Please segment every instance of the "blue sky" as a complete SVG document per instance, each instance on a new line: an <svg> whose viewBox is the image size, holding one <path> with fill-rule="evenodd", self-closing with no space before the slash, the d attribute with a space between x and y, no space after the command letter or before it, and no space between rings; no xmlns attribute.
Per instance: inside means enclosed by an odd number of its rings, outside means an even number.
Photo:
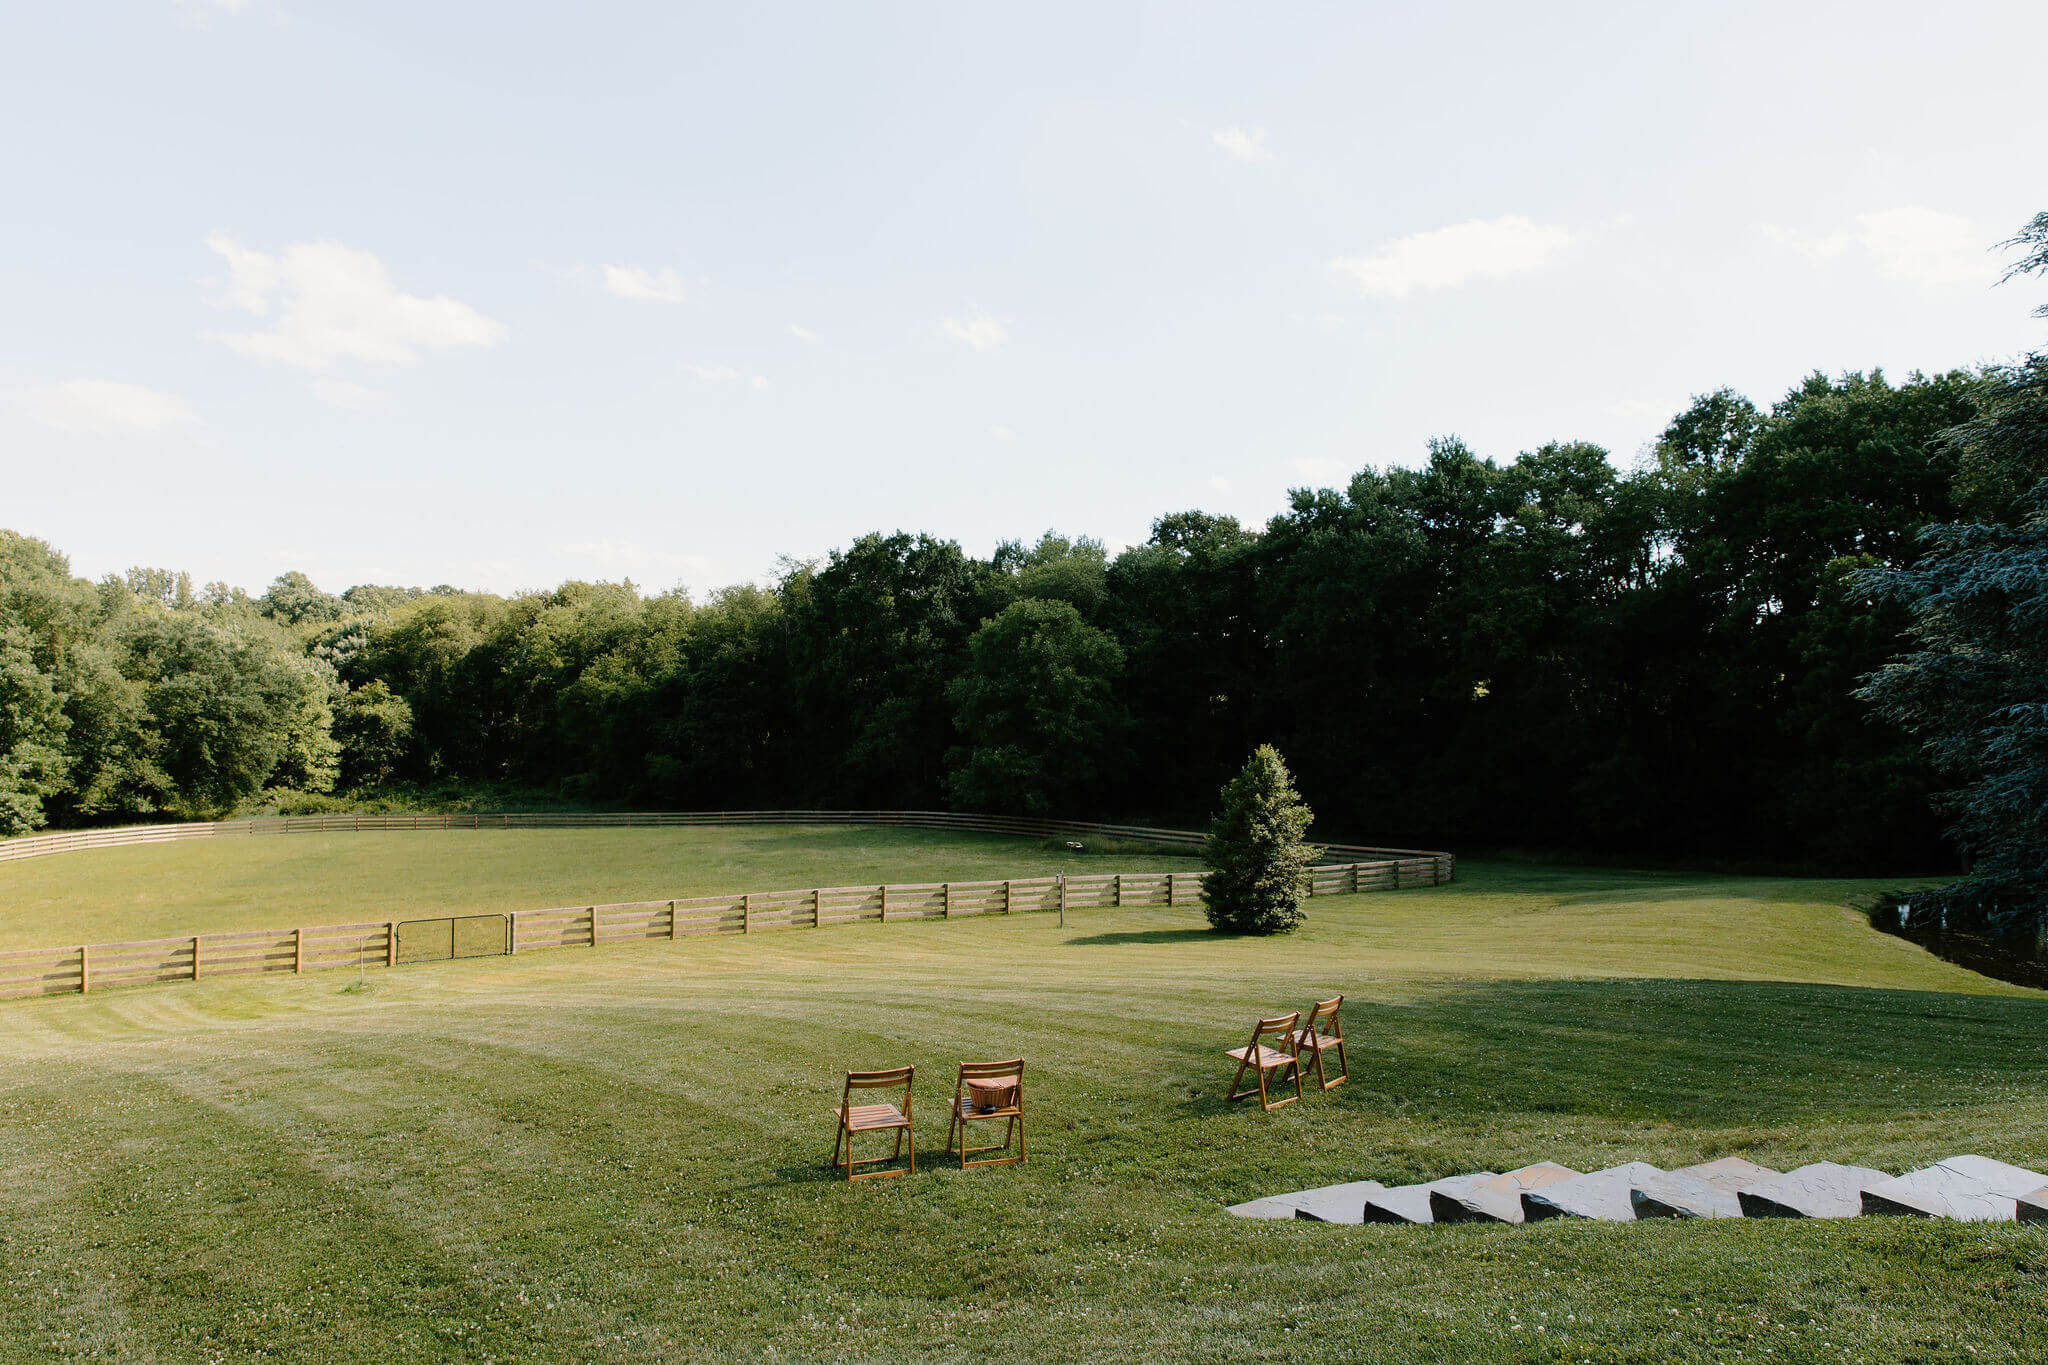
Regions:
<svg viewBox="0 0 2048 1365"><path fill-rule="evenodd" d="M2048 5L1029 5L326 4L303 0L13 6L0 39L0 525L49 538L91 576L146 562L258 589L290 567L336 589L361 581L537 589L574 576L703 589L773 574L778 556L813 557L869 529L935 530L977 552L1054 527L1119 543L1143 540L1155 515L1196 506L1261 522L1300 484L1341 484L1357 467L1419 462L1430 435L1455 433L1500 459L1556 438L1600 441L1625 465L1691 395L1726 383L1768 402L1811 370L1942 368L2010 357L2041 342L2037 288L1994 285L2004 258L1989 249L2047 203L2048 108L2038 98Z"/></svg>

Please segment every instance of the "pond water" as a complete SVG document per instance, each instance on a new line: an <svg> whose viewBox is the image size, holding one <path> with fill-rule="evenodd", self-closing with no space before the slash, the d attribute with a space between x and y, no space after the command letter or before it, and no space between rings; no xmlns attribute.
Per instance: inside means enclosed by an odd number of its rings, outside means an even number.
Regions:
<svg viewBox="0 0 2048 1365"><path fill-rule="evenodd" d="M2048 944L2037 930L2002 935L1982 929L1970 930L1951 928L1930 917L1913 915L1911 903L1887 898L1870 913L1872 926L1912 941L1948 961L1993 978L2030 987L2048 989Z"/></svg>

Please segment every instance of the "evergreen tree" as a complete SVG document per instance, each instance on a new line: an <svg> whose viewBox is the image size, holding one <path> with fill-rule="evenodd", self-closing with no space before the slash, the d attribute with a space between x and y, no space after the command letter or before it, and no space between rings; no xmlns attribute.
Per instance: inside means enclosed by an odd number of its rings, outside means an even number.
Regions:
<svg viewBox="0 0 2048 1365"><path fill-rule="evenodd" d="M1302 839L1314 816L1300 798L1281 755L1270 745L1259 746L1238 775L1223 787L1220 811L1212 824L1204 852L1208 872L1203 881L1204 908L1213 928L1225 932L1269 934L1292 931L1304 917L1299 906L1308 886L1308 869L1318 850Z"/></svg>

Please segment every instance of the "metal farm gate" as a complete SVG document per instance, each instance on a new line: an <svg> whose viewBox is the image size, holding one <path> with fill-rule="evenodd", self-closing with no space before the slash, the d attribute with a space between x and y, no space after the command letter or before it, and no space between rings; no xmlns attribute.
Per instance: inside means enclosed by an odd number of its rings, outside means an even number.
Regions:
<svg viewBox="0 0 2048 1365"><path fill-rule="evenodd" d="M509 953L510 933L508 916L497 914L411 920L398 923L395 958L396 963L414 963L502 955Z"/></svg>

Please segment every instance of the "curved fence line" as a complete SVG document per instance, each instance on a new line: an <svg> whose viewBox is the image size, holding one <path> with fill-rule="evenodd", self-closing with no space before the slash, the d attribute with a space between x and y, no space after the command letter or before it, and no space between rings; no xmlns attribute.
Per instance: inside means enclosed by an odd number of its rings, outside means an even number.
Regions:
<svg viewBox="0 0 2048 1365"><path fill-rule="evenodd" d="M1200 896L1199 873L1149 872L1042 876L979 881L865 885L716 895L414 920L227 932L63 948L0 950L0 997L87 993L91 990L235 975L342 968L391 968L406 963L718 934L876 922L1055 912L1096 908L1165 908L1191 904ZM1309 896L1427 887L1447 881L1435 856L1320 865L1310 870Z"/></svg>
<svg viewBox="0 0 2048 1365"><path fill-rule="evenodd" d="M1040 837L1083 835L1128 839L1193 851L1200 848L1205 837L1201 832L1122 824L922 811L775 811L491 813L402 815L350 814L273 817L226 821L114 827L33 835L0 842L0 862L74 851L196 839L276 834L469 829L672 827L759 824L845 824L906 827ZM1434 859L1438 882L1455 878L1455 856L1445 852L1332 843L1321 845L1326 855L1357 859Z"/></svg>

